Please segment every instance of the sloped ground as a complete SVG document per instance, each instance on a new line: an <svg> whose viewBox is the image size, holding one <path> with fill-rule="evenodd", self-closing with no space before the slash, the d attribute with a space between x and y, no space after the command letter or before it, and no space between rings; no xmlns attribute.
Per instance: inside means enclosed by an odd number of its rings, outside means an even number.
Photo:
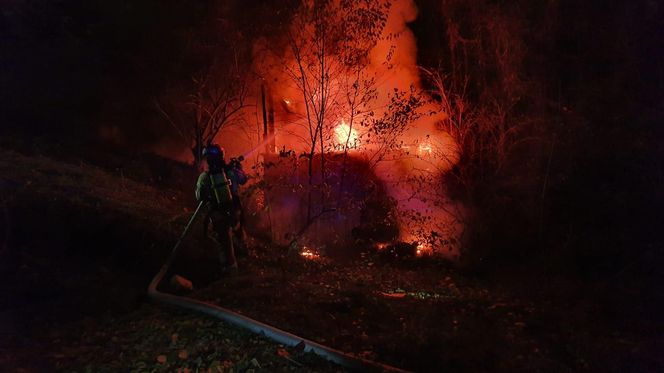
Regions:
<svg viewBox="0 0 664 373"><path fill-rule="evenodd" d="M336 371L341 370L317 358L287 349L216 320L145 304L143 295L147 285L162 263L191 212L187 207L186 192L162 187L157 189L136 180L148 180L142 173L102 168L81 162L67 163L40 156L27 156L8 150L0 150L0 179L2 223L0 264L0 371L48 372L55 371L89 371L93 372L146 371ZM178 262L175 270L201 284L209 283L217 269L215 251L192 236Z"/></svg>
<svg viewBox="0 0 664 373"><path fill-rule="evenodd" d="M664 361L661 319L643 309L633 313L631 300L617 295L598 296L597 291L606 294L609 290L577 283L546 284L544 278L531 284L510 284L509 289L464 275L436 261L394 259L378 254L369 254L354 262L341 263L332 261L304 259L298 255L276 255L272 248L258 248L255 257L239 262L242 268L238 276L221 280L195 294L198 298L214 302L336 348L414 371L491 372L645 372L662 370Z"/></svg>
<svg viewBox="0 0 664 373"><path fill-rule="evenodd" d="M0 371L139 371L340 371L318 358L282 347L216 320L145 304L143 296L147 284L164 259L191 212L190 191L155 183L161 177L148 178L151 168L120 171L122 155L105 168L0 150L1 225L6 229L0 233ZM252 255L240 259L240 272L235 276L218 278L215 250L193 233L177 259L175 272L193 280L198 290L192 296L213 302L264 322L348 352L416 371L656 372L664 370L664 330L655 300L642 299L638 293L618 292L610 286L556 280L543 275L524 278L492 280L473 277L435 260L397 259L383 253L369 253L353 260L310 259L269 246L255 245Z"/></svg>
<svg viewBox="0 0 664 373"><path fill-rule="evenodd" d="M261 372L307 372L311 371L330 372L343 371L339 367L322 361L315 355L302 353L294 349L278 345L260 336L209 318L199 317L195 314L143 304L139 309L124 315L97 320L86 320L53 329L49 335L53 349L46 356L56 369L62 371L117 372Z"/></svg>

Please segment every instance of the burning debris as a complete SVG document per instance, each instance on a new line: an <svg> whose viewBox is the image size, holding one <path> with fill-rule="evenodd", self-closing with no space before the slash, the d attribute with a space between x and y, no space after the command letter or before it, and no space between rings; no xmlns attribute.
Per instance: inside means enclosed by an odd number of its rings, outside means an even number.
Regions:
<svg viewBox="0 0 664 373"><path fill-rule="evenodd" d="M436 105L421 87L415 37L407 25L417 18L417 8L412 0L385 1L371 0L366 2L326 2L323 10L302 5L294 14L283 33L254 41L252 70L263 79L242 87L245 95L255 94L258 105L243 106L235 113L237 121L220 127L214 140L224 146L229 154L245 154L249 167L253 167L258 175L252 197L257 199L255 218L259 230L269 231L272 239L280 244L286 234L295 234L300 228L312 243L319 246L331 240L338 246L347 246L352 240L352 231L366 224L370 201L379 192L392 202L390 210L368 220L385 220L385 225L398 227L398 237L373 237L379 240L428 242L416 251L419 256L435 252L456 255L458 250L432 236L458 238L447 242L457 242L463 227L464 207L450 201L442 187L441 177L459 160L457 145L439 124L448 115ZM254 119L258 122L257 131L246 125Z"/></svg>
<svg viewBox="0 0 664 373"><path fill-rule="evenodd" d="M304 246L300 252L300 256L306 259L311 260L319 260L321 257L321 255L317 250Z"/></svg>
<svg viewBox="0 0 664 373"><path fill-rule="evenodd" d="M415 252L416 256L421 257L431 255L433 254L433 249L431 245L429 245L422 243L418 243L416 246L416 250Z"/></svg>
<svg viewBox="0 0 664 373"><path fill-rule="evenodd" d="M434 253L433 247L430 244L414 242L410 243L404 242L396 242L392 243L376 243L373 247L377 254L384 257L401 258L420 258L433 255Z"/></svg>
<svg viewBox="0 0 664 373"><path fill-rule="evenodd" d="M419 70L416 65L416 45L414 37L407 24L417 17L417 9L411 0L387 2L376 0L361 4L329 3L321 14L303 6L294 16L290 31L282 37L260 41L254 49L261 52L254 68L270 82L269 92L281 103L276 107L269 106L264 118L273 118L276 147L299 155L292 167L298 169L285 180L282 176L272 179L273 170L266 171L267 182L275 185L269 193L282 202L272 205L272 213L282 216L279 222L292 226L311 226L319 240L327 241L325 230L330 226L341 235L350 236L351 229L361 223L358 214L366 197L353 192L349 159L365 163L370 171L383 186L389 198L396 202L394 216L399 226L399 241L429 242L415 250L417 256L430 254L441 248L442 244L431 237L431 231L440 236L458 236L462 228L459 215L464 209L451 203L441 188L440 176L453 166L458 158L456 145L449 135L440 130L436 123L445 118L420 88ZM286 199L273 195L282 187L310 195L303 198L294 195ZM327 205L334 205L337 212L328 216L317 212L327 210ZM270 46L275 43L285 47L272 54ZM357 18L358 13L373 15L371 19ZM275 162L266 154L263 159L266 164ZM327 47L325 53L317 53L318 47ZM323 219L323 225L310 220Z"/></svg>

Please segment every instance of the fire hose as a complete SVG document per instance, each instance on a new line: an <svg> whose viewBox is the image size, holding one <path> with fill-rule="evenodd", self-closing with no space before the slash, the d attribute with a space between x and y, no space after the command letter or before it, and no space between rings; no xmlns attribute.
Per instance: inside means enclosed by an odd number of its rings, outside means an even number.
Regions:
<svg viewBox="0 0 664 373"><path fill-rule="evenodd" d="M155 302L189 310L211 316L255 333L260 334L281 344L299 348L306 352L312 352L328 360L355 371L405 372L404 370L377 362L350 355L340 351L320 344L239 314L230 310L205 302L185 297L177 296L159 291L157 288L168 271L174 259L181 244L185 238L189 230L205 203L201 201L195 210L177 242L174 246L168 258L159 271L154 277L148 287L147 292L149 298Z"/></svg>

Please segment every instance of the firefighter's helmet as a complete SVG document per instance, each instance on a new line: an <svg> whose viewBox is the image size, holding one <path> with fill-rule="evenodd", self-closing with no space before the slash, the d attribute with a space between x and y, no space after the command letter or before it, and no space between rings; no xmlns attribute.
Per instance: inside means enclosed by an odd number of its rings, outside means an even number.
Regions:
<svg viewBox="0 0 664 373"><path fill-rule="evenodd" d="M209 144L209 145L203 148L202 155L204 158L213 157L218 157L222 159L224 158L224 149L218 145L216 144Z"/></svg>

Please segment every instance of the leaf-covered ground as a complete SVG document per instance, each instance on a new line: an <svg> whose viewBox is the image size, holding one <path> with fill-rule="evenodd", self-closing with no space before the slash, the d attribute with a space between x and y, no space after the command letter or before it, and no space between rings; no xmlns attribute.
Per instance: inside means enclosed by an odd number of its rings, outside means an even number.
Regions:
<svg viewBox="0 0 664 373"><path fill-rule="evenodd" d="M217 320L190 313L148 304L143 295L151 278L165 259L191 211L187 210L182 194L176 190L151 186L145 173L131 173L118 168L107 169L80 162L76 163L57 161L48 157L22 154L0 149L0 209L3 229L0 245L0 372L274 372L335 372L344 370L314 355L301 353ZM186 254L178 258L175 267L199 274L190 276L198 284L205 283L211 272L217 269L215 254L202 247L197 251L199 241L194 237L188 241Z"/></svg>
<svg viewBox="0 0 664 373"><path fill-rule="evenodd" d="M476 372L481 371L600 372L651 371L662 368L662 324L654 325L647 320L629 319L624 310L626 300L608 298L602 303L586 297L594 290L575 284L559 284L559 294L543 292L551 287L546 284L513 284L508 288L462 274L443 263L425 259L395 260L380 254L366 254L354 261L312 260L296 255L278 252L273 248L257 248L254 256L242 260L239 275L223 278L195 294L198 298L216 303L338 349L414 371L435 371Z"/></svg>
<svg viewBox="0 0 664 373"><path fill-rule="evenodd" d="M201 317L192 313L166 309L150 305L144 305L137 311L121 317L110 317L100 321L91 320L65 325L52 331L49 336L54 347L48 356L57 370L83 372L304 372L310 371L331 372L341 371L340 367L322 362L320 358L299 352L292 348L278 345L262 337L211 318Z"/></svg>
<svg viewBox="0 0 664 373"><path fill-rule="evenodd" d="M35 372L67 371L84 372L161 372L338 371L342 369L213 319L147 304L142 295L179 234L191 210L190 195L148 180L165 180L149 167L130 172L126 158L119 156L111 166L101 167L0 150L0 202L4 227L0 259L0 371ZM240 259L239 274L214 278L217 268L215 248L195 234L189 238L175 264L174 272L192 280L197 290L188 295L215 303L285 330L355 355L416 371L485 372L664 372L664 327L656 303L610 285L557 280L544 274L513 278L481 277L457 271L447 264L431 260L396 260L378 252L337 261L327 257L313 260L269 246L255 245L252 255ZM179 181L187 176L171 175Z"/></svg>

